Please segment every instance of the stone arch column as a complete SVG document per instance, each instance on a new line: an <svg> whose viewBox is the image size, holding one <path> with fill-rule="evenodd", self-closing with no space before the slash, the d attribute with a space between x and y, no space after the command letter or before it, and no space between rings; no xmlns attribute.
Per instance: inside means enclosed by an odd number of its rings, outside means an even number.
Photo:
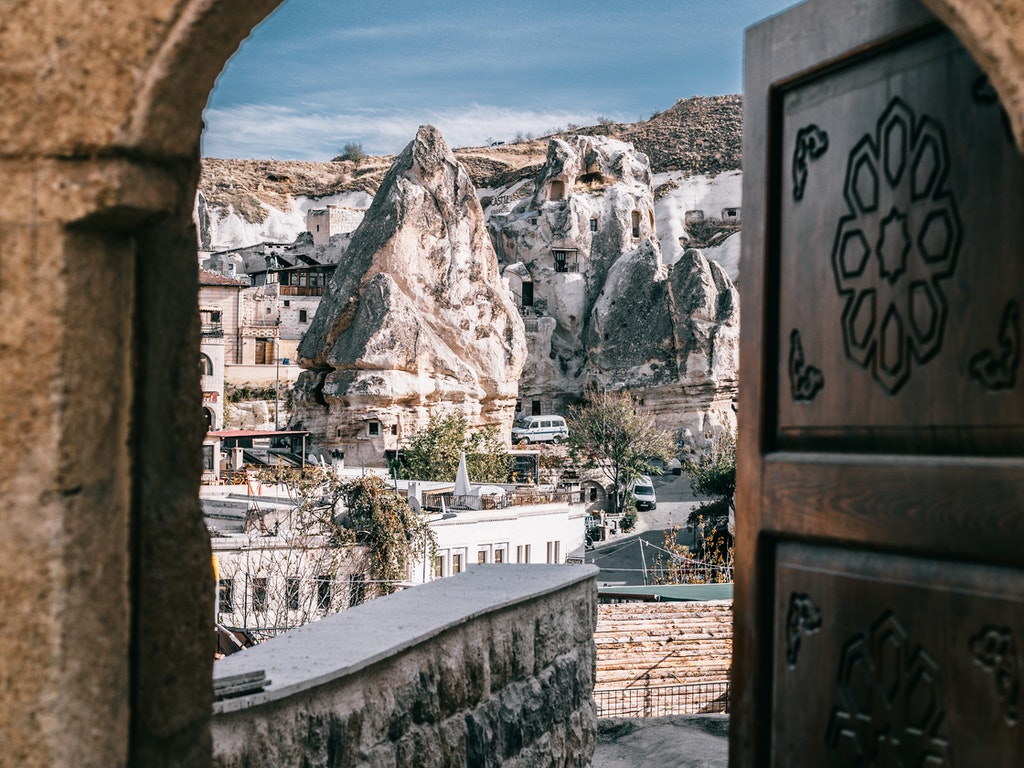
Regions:
<svg viewBox="0 0 1024 768"><path fill-rule="evenodd" d="M922 4L931 10L956 36L988 76L1008 114L1018 148L1024 153L1024 3L1019 0L922 0Z"/></svg>
<svg viewBox="0 0 1024 768"><path fill-rule="evenodd" d="M201 114L216 76L239 42L278 0L148 0L71 4L40 0L9 10L0 29L0 177L0 299L5 325L0 351L4 439L0 444L0 610L4 618L0 642L0 735L5 761L22 766L205 765L211 760L208 727L211 693L213 585L209 549L197 499L203 427L196 364L199 349L195 239L191 216L197 178Z"/></svg>

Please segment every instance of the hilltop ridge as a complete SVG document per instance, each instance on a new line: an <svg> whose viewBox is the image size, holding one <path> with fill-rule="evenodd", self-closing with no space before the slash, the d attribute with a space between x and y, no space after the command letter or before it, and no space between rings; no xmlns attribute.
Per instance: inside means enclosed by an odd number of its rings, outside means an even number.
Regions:
<svg viewBox="0 0 1024 768"><path fill-rule="evenodd" d="M535 176L544 165L549 139L574 135L603 135L630 142L650 159L652 172L679 171L689 174L713 175L741 168L742 100L740 95L685 98L647 120L629 124L609 121L520 142L454 149L455 158L465 167L477 189L493 189L507 186L516 180ZM356 192L373 195L394 160L394 155L368 156L357 163L338 159L324 162L203 158L199 192L211 208L231 208L248 222L262 222L267 214L264 204L283 209L294 197L319 198Z"/></svg>

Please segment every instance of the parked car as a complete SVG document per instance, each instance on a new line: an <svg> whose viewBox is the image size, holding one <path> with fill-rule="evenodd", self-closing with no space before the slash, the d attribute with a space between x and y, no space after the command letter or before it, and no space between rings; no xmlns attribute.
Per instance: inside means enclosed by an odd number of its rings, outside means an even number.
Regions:
<svg viewBox="0 0 1024 768"><path fill-rule="evenodd" d="M649 476L645 475L632 484L630 490L634 499L636 507L638 511L655 509L657 504L656 496L652 480Z"/></svg>
<svg viewBox="0 0 1024 768"><path fill-rule="evenodd" d="M513 444L519 443L550 442L558 443L568 437L568 431L564 417L553 415L533 415L521 417L512 428L512 440Z"/></svg>

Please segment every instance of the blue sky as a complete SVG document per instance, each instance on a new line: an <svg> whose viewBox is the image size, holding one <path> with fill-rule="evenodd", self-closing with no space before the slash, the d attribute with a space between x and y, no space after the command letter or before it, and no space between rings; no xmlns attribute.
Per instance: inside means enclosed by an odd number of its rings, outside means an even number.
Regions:
<svg viewBox="0 0 1024 768"><path fill-rule="evenodd" d="M373 154L397 153L410 141L419 125L432 122L453 146L476 146L488 140L510 140L518 133L542 134L571 124L590 125L600 116L626 122L645 119L681 98L742 92L743 29L796 3L792 0L631 0L627 3L596 0L520 0L503 4L466 0L287 0L253 32L221 73L204 115L203 155L214 157L328 160L354 141Z"/></svg>

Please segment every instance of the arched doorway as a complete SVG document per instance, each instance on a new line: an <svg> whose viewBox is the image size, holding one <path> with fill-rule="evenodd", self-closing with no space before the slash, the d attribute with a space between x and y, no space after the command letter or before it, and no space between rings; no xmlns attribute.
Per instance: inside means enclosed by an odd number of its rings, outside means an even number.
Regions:
<svg viewBox="0 0 1024 768"><path fill-rule="evenodd" d="M5 754L12 762L113 765L203 765L209 760L210 644L206 639L213 602L211 565L197 501L201 440L195 244L191 215L197 172L201 113L215 78L240 40L277 5L277 0L145 0L118 6L116 17L103 16L108 7L62 6L59 25L42 23L39 4L10 8L0 35L0 83L5 105L0 128L5 189L0 199L1 296L9 342L1 352L5 417L9 433L35 436L28 447L9 440L0 445L0 469L5 535L0 545L0 585L6 625L0 645L0 681L5 693ZM1001 96L1019 145L1024 143L1024 63L1016 42L1024 37L1024 1L925 0L966 44ZM50 290L38 292L36 275L46 276Z"/></svg>

